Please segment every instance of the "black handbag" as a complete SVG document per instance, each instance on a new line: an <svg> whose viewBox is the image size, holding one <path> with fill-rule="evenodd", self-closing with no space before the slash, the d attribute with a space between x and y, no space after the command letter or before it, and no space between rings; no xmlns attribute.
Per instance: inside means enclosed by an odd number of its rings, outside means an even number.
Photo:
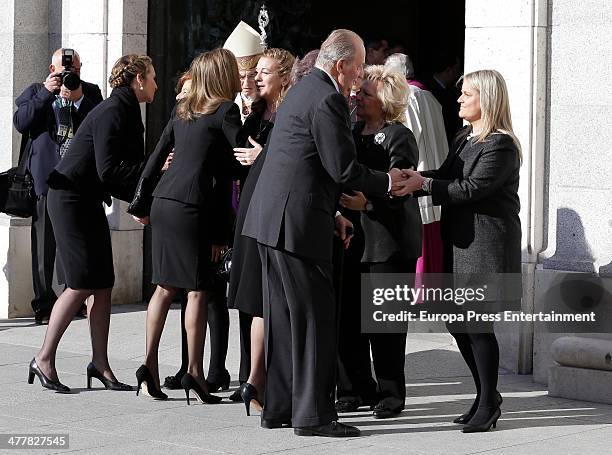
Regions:
<svg viewBox="0 0 612 455"><path fill-rule="evenodd" d="M31 139L28 134L22 136L18 166L10 169L4 172L0 173L0 211L10 215L25 218L31 217L35 212L37 198L34 189L34 180L27 167L31 149Z"/></svg>
<svg viewBox="0 0 612 455"><path fill-rule="evenodd" d="M228 250L224 252L217 267L217 275L225 281L229 283L230 279L230 275L232 262L232 253L233 249L229 248Z"/></svg>

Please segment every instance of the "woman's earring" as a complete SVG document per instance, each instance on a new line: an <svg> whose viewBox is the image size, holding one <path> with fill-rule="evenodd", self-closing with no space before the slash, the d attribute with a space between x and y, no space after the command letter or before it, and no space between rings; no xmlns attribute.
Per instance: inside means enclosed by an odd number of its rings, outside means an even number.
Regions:
<svg viewBox="0 0 612 455"><path fill-rule="evenodd" d="M141 85L140 84L139 88L141 91L144 90L143 86Z"/></svg>

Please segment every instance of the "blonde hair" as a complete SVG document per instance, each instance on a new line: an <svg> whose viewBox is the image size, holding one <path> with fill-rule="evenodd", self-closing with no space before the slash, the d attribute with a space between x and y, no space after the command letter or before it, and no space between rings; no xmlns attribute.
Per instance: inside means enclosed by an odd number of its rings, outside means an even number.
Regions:
<svg viewBox="0 0 612 455"><path fill-rule="evenodd" d="M279 64L278 73L279 77L287 76L287 84L281 87L281 90L276 101L276 108L284 99L290 87L290 74L294 64L295 58L289 51L279 48L270 48L263 51L263 56L274 59Z"/></svg>
<svg viewBox="0 0 612 455"><path fill-rule="evenodd" d="M497 70L478 70L464 75L460 80L462 80L470 84L473 88L479 92L480 105L481 111L482 131L476 138L476 142L482 142L491 134L497 132L506 134L510 136L517 147L520 158L522 162L522 155L520 143L513 131L507 86L503 77Z"/></svg>
<svg viewBox="0 0 612 455"><path fill-rule="evenodd" d="M394 123L396 122L405 123L406 119L406 110L409 98L410 92L408 84L404 75L392 67L386 67L383 65L369 65L364 70L364 80L368 80L377 83L376 94L382 105L383 118L386 123Z"/></svg>
<svg viewBox="0 0 612 455"><path fill-rule="evenodd" d="M210 114L216 111L220 104L226 101L232 101L240 90L240 84L238 68L234 54L228 50L220 48L199 54L191 63L189 71L192 81L192 87L188 94L177 105L177 116L184 120L193 120L202 115Z"/></svg>
<svg viewBox="0 0 612 455"><path fill-rule="evenodd" d="M111 74L108 80L111 87L114 88L125 86L129 86L139 73L144 78L146 77L146 73L152 66L152 61L150 57L146 55L130 54L121 57L116 61L111 71Z"/></svg>

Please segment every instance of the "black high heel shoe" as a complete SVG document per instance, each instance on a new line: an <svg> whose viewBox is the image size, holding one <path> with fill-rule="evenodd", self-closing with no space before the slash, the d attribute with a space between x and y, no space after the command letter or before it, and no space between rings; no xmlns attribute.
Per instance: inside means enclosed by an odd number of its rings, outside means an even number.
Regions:
<svg viewBox="0 0 612 455"><path fill-rule="evenodd" d="M453 420L453 423L462 424L467 424L469 421L474 415L477 409L477 403L475 402L469 412L462 415ZM496 393L496 400L499 407L503 403L503 399L501 395L497 390Z"/></svg>
<svg viewBox="0 0 612 455"><path fill-rule="evenodd" d="M70 393L70 388L64 385L59 381L53 381L46 376L36 363L35 358L33 358L29 364L29 368L28 383L33 384L35 374L38 377L43 387L61 393Z"/></svg>
<svg viewBox="0 0 612 455"><path fill-rule="evenodd" d="M220 390L225 391L229 389L230 381L230 376L229 372L225 371L225 375L223 377L219 382L205 381L209 392L212 393L216 392Z"/></svg>
<svg viewBox="0 0 612 455"><path fill-rule="evenodd" d="M161 400L165 400L169 397L164 393L157 387L151 374L149 370L145 365L141 365L136 372L136 376L138 385L136 392L137 397L141 388L141 384L144 382L146 386L148 395L155 399Z"/></svg>
<svg viewBox="0 0 612 455"><path fill-rule="evenodd" d="M133 387L127 384L119 382L118 380L113 381L105 377L95 366L91 361L88 365L86 370L87 374L87 389L92 389L91 382L92 378L97 378L105 387L105 389L120 391L132 391Z"/></svg>
<svg viewBox="0 0 612 455"><path fill-rule="evenodd" d="M245 405L246 411L246 415L250 417L250 407L252 402L255 401L260 408L264 407L258 399L258 394L257 390L254 386L247 382L244 382L240 387L240 394Z"/></svg>
<svg viewBox="0 0 612 455"><path fill-rule="evenodd" d="M501 415L501 410L499 408L495 408L492 414L486 421L481 424L474 425L468 424L464 427L463 426L462 432L465 433L486 432L490 430L491 427L496 428L497 421Z"/></svg>
<svg viewBox="0 0 612 455"><path fill-rule="evenodd" d="M210 404L216 404L222 401L222 397L216 396L209 393L203 390L199 384L191 374L186 373L181 380L181 384L185 392L187 400L187 404L190 405L190 400L189 393L192 389L196 395L202 402Z"/></svg>

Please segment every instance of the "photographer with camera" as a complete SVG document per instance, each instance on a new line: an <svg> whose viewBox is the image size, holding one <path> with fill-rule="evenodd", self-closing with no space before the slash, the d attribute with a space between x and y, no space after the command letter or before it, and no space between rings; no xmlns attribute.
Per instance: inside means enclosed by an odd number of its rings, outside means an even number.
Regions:
<svg viewBox="0 0 612 455"><path fill-rule="evenodd" d="M35 296L31 303L37 325L47 321L57 297L52 288L52 281L56 251L56 245L53 231L47 211L47 178L67 149L73 136L85 117L102 99L100 87L80 80L81 61L78 53L72 49L61 48L55 51L49 69L50 73L43 83L32 83L16 100L17 110L14 115L14 126L23 135L29 135L32 141L28 168L34 180L35 191L38 199L36 210L32 218L31 235L33 286Z"/></svg>

